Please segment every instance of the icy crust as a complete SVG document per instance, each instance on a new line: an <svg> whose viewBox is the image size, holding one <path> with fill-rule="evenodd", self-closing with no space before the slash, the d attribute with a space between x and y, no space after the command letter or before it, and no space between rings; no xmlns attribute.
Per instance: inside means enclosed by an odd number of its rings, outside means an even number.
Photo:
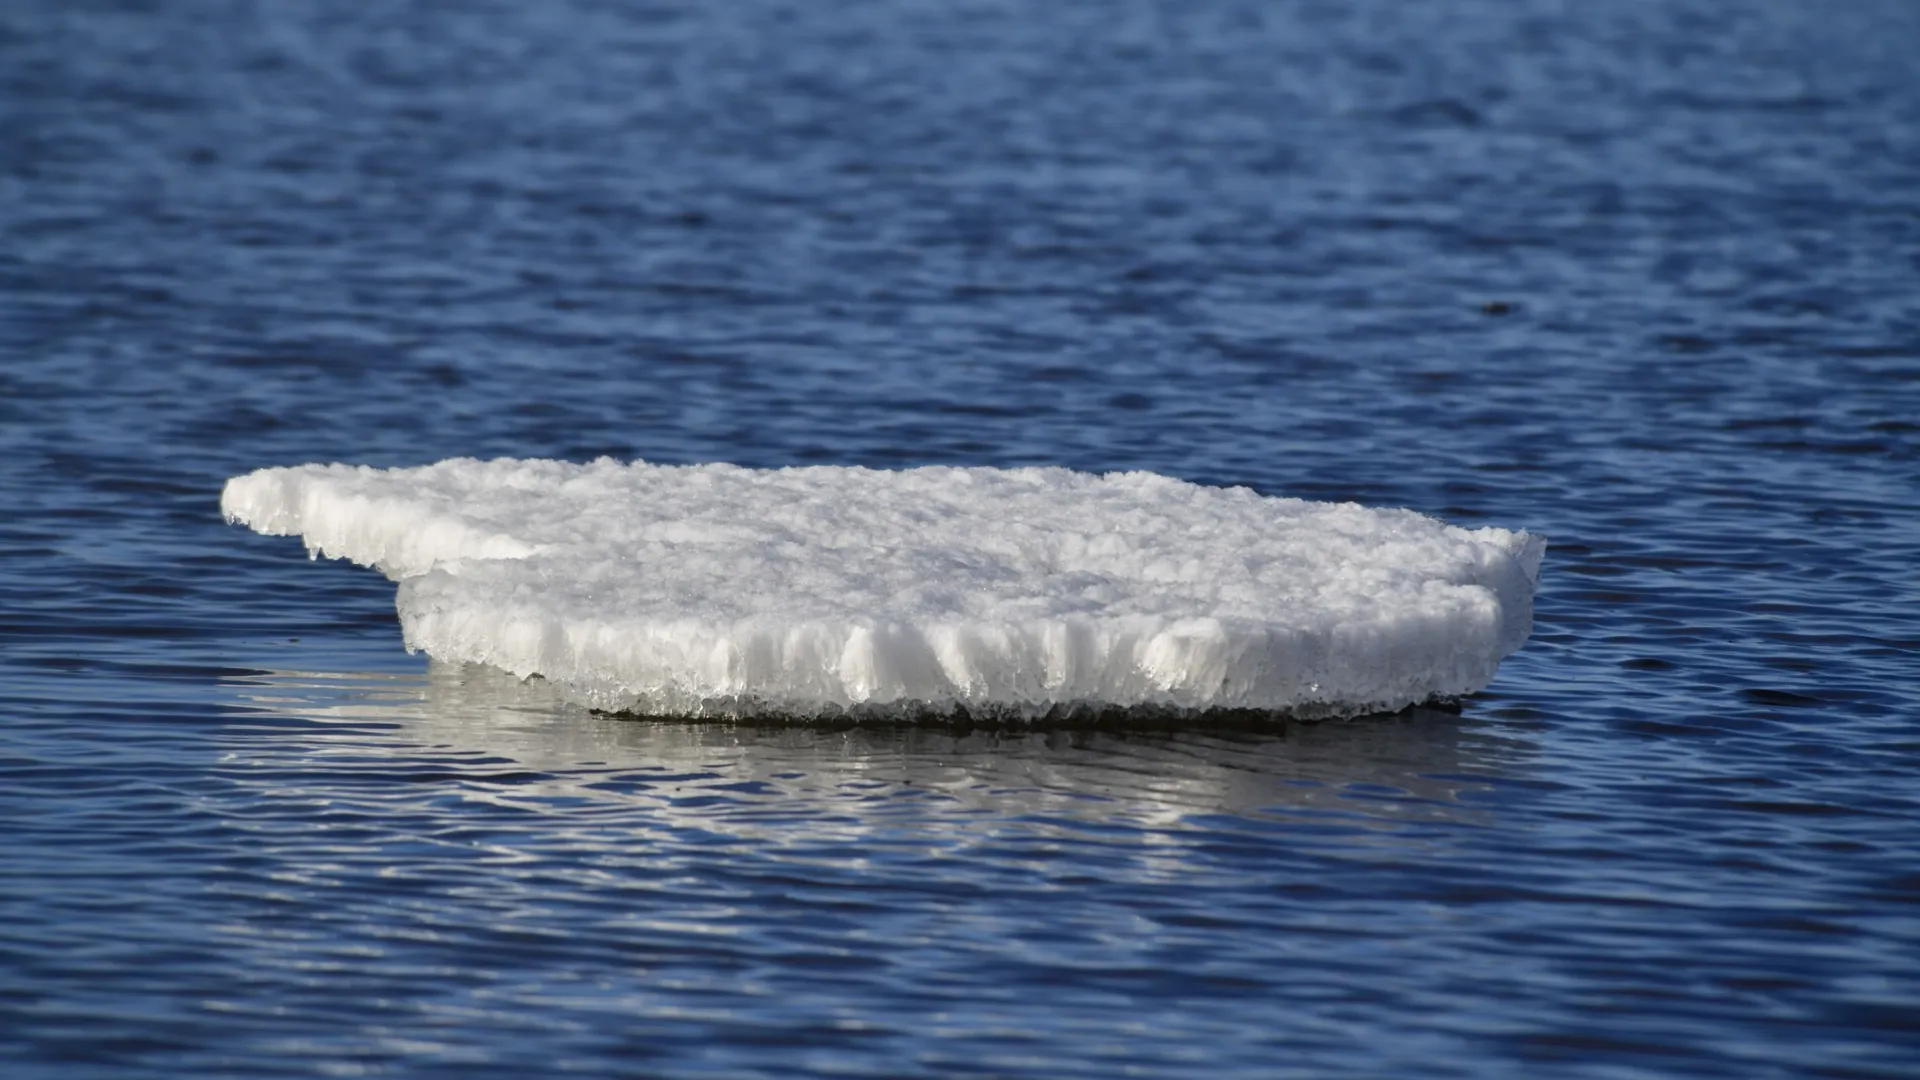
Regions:
<svg viewBox="0 0 1920 1080"><path fill-rule="evenodd" d="M1385 711L1479 691L1527 636L1544 539L1518 531L1455 528L1413 512L1277 498L1135 472L1095 476L1057 468L876 470L830 467L753 470L737 466L459 459L407 470L321 464L261 470L227 482L223 512L262 533L301 536L311 552L375 567L399 582L398 610L408 648L552 680L567 696L594 707L663 715L820 717L951 713L1036 718L1074 710L1127 708L1176 713L1247 709L1319 716Z"/></svg>

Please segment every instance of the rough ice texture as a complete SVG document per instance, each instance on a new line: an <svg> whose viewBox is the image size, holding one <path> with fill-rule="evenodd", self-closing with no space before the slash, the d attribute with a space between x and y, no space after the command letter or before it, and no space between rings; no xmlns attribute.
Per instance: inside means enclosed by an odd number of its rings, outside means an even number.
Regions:
<svg viewBox="0 0 1920 1080"><path fill-rule="evenodd" d="M408 470L329 465L265 469L228 481L221 504L227 517L265 534L302 536L310 552L378 568L399 583L398 610L408 648L551 680L568 696L595 707L664 715L821 717L951 714L1029 718L1115 708L1181 713L1248 709L1317 717L1383 711L1479 691L1527 636L1544 538L1501 529L1458 529L1413 512L1269 497L1137 472L1096 476L1057 468L749 469L737 466L459 459Z"/></svg>

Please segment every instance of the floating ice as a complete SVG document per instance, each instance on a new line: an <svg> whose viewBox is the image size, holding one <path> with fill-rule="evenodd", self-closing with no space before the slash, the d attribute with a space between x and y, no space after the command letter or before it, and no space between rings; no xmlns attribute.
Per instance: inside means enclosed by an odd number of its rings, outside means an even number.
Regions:
<svg viewBox="0 0 1920 1080"><path fill-rule="evenodd" d="M549 679L569 697L596 707L676 716L986 714L1032 718L1079 709L1138 708L1176 713L1242 708L1316 717L1382 711L1478 691L1527 636L1544 539L1518 531L1455 528L1413 512L1267 497L1136 472L1097 476L1056 468L793 468L459 459L407 470L325 465L265 469L228 481L221 503L227 518L271 535L301 535L310 551L375 567L400 583L397 604L407 648Z"/></svg>

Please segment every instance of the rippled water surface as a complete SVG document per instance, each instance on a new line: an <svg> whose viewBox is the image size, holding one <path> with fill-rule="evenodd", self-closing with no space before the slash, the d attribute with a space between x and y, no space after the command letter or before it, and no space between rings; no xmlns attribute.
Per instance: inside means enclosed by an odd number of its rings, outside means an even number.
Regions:
<svg viewBox="0 0 1920 1080"><path fill-rule="evenodd" d="M23 0L0 6L0 1052L8 1077L698 1075L1903 1077L1920 1057L1920 84L1912 3L1058 3L137 4ZM221 481L262 464L608 455L674 462L1053 465L1141 469L1279 494L1393 505L1551 536L1534 639L1465 710L1251 731L975 732L674 724L595 716L500 675L405 655L385 580L220 522Z"/></svg>

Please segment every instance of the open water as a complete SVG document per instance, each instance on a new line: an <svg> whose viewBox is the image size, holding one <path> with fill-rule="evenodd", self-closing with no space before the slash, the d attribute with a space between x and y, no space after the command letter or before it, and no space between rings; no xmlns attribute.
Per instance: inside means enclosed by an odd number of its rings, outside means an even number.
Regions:
<svg viewBox="0 0 1920 1080"><path fill-rule="evenodd" d="M155 3L15 0L0 6L0 1058L6 1077L445 1076L1915 1076L1920 1042L1920 7L1907 1L933 2ZM221 481L259 465L605 454L673 462L1055 465L1142 469L1280 494L1398 506L1551 536L1534 638L1465 709L1256 731L979 733L675 724L595 716L485 670L436 667L401 650L387 581L221 523Z"/></svg>

